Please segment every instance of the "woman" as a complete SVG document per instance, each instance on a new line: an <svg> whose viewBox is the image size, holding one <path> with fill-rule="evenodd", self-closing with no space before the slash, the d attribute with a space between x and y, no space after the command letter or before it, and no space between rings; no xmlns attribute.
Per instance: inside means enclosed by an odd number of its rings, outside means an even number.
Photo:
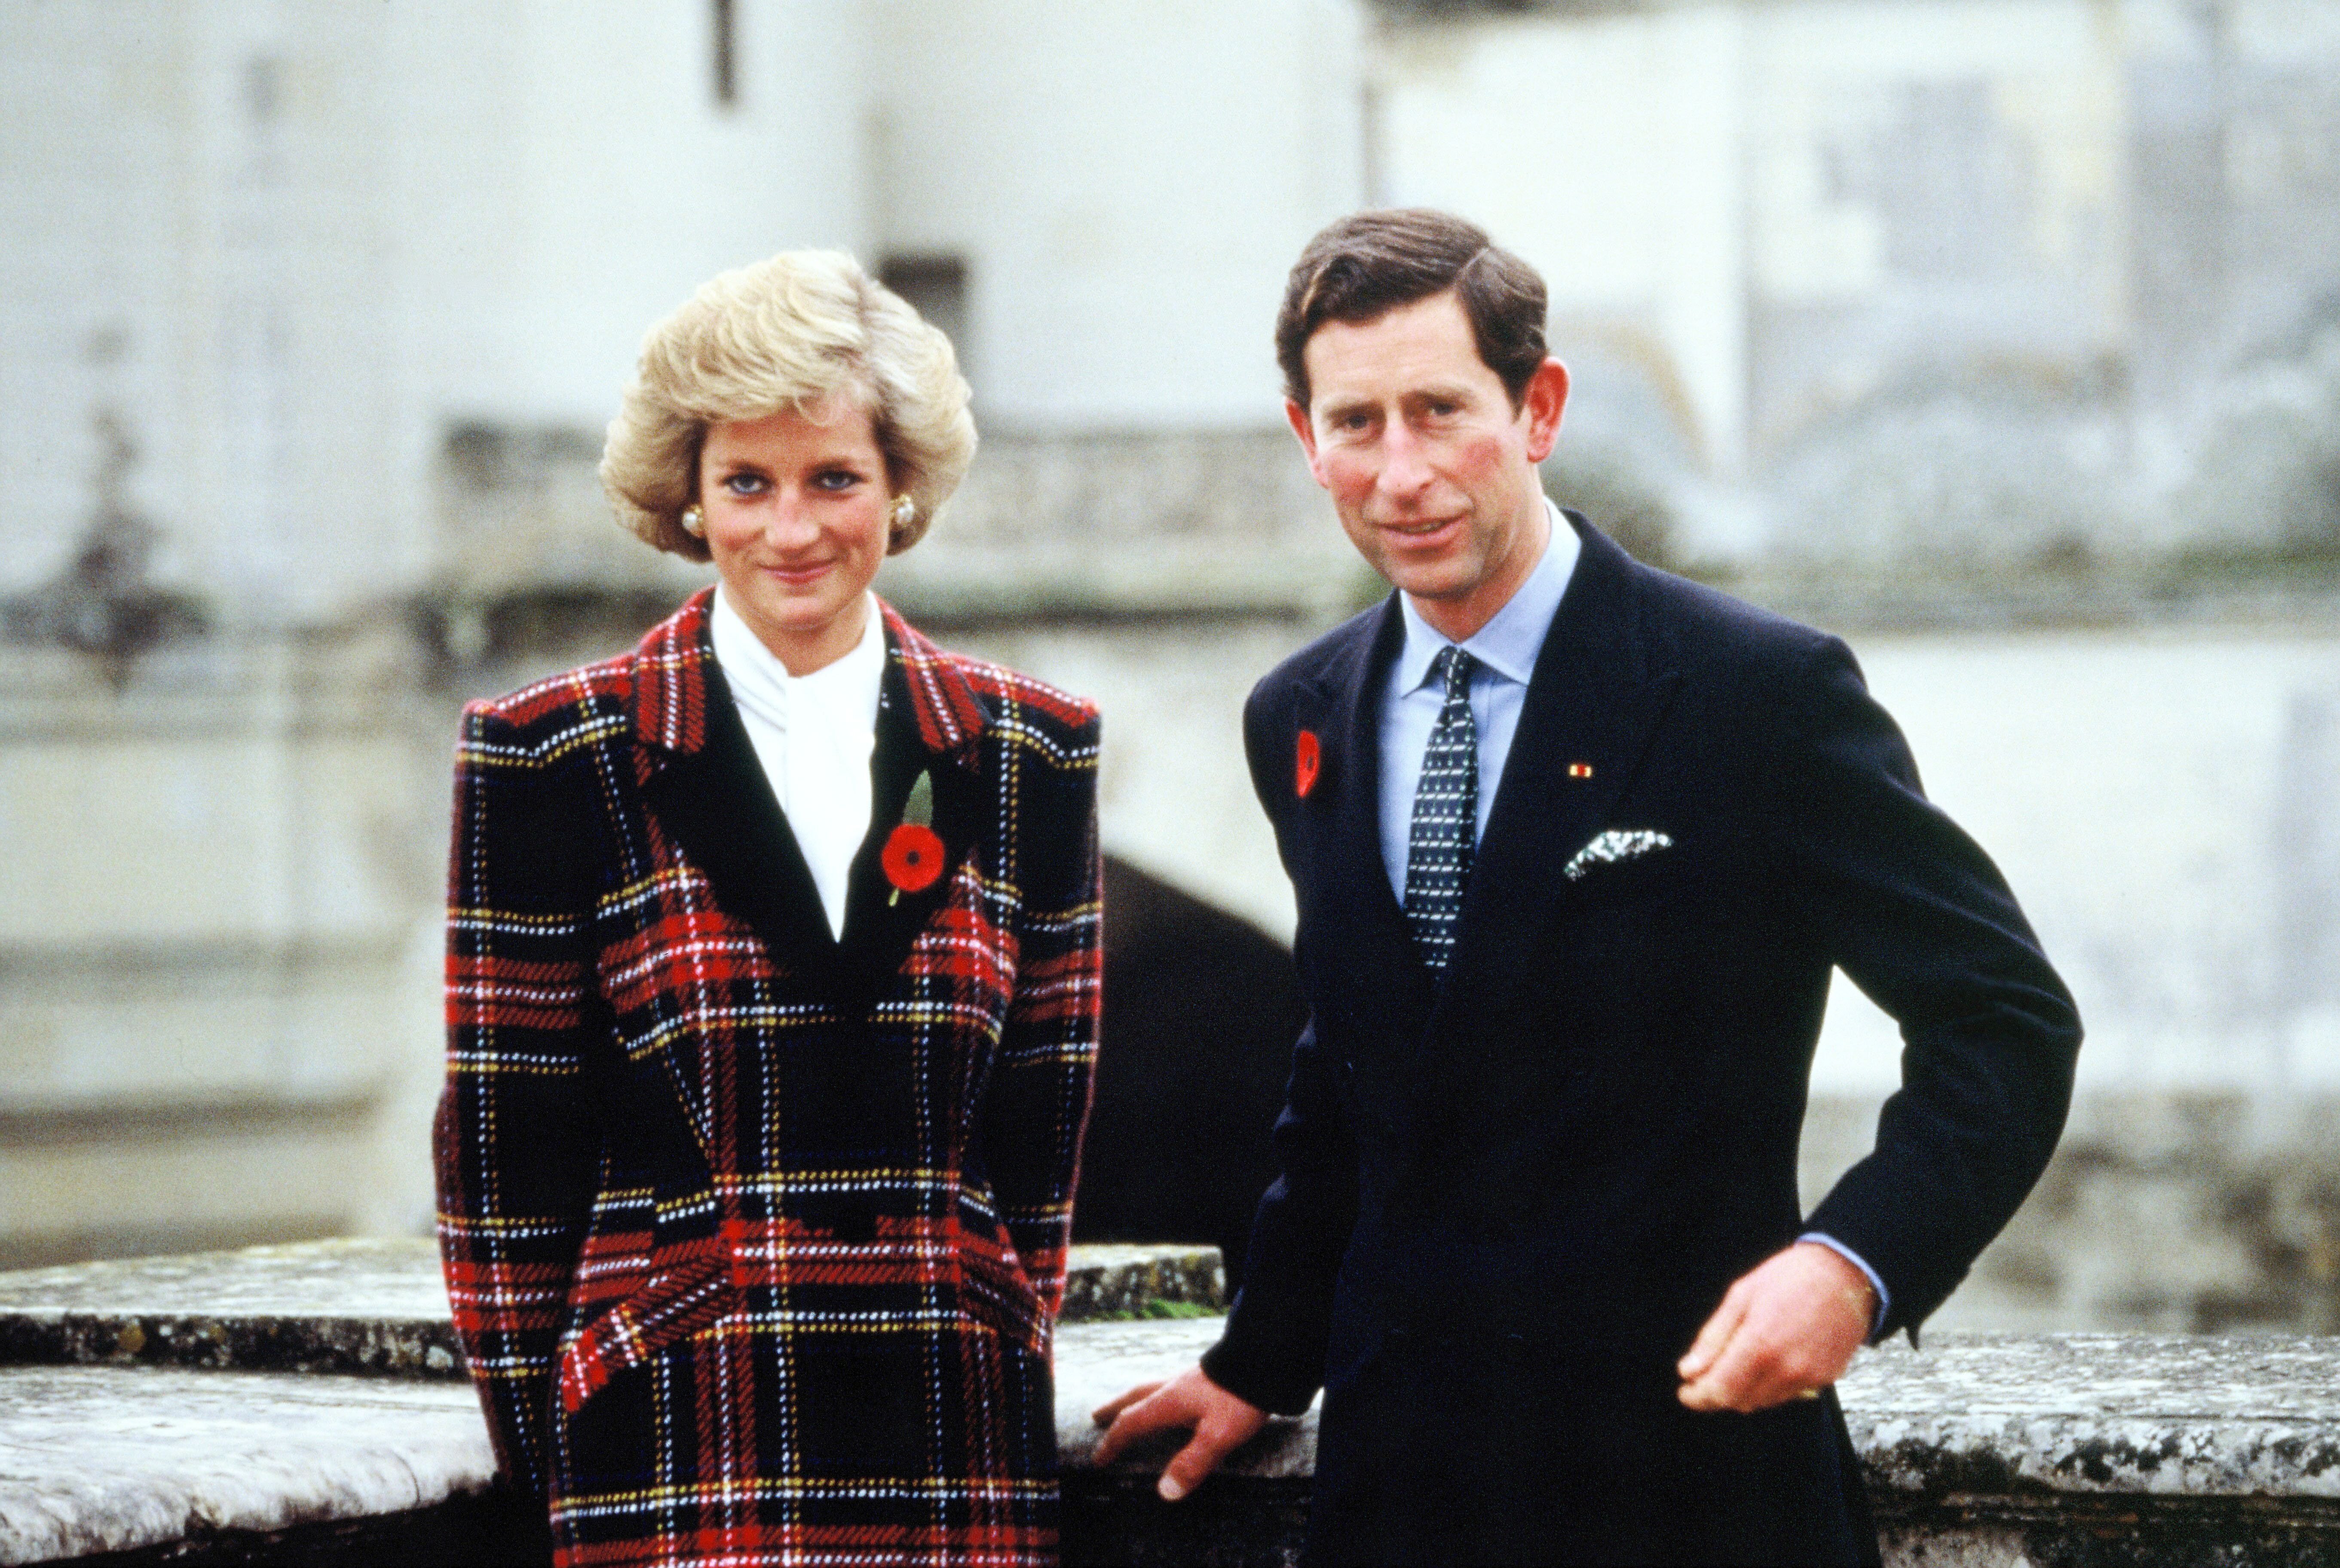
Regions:
<svg viewBox="0 0 2340 1568"><path fill-rule="evenodd" d="M649 337L600 467L620 518L651 544L714 565L719 578L626 654L472 707L457 755L447 996L451 1066L436 1127L442 1248L456 1325L506 1474L548 1503L558 1562L580 1564L1054 1561L1056 1499L1049 1353L1097 1026L1100 975L1095 710L1036 682L937 648L868 591L883 556L912 546L965 472L976 439L948 341L842 254L796 251L716 279Z"/></svg>

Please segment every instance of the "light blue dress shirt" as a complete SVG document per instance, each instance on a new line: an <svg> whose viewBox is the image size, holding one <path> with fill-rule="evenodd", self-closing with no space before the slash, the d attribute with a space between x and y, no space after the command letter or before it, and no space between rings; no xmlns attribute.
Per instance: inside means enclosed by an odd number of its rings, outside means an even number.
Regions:
<svg viewBox="0 0 2340 1568"><path fill-rule="evenodd" d="M1459 645L1477 661L1468 689L1479 748L1476 836L1482 840L1537 658L1572 577L1582 547L1572 528L1547 498L1551 538L1537 564L1514 595L1480 630ZM1431 666L1452 640L1430 626L1407 595L1399 597L1405 640L1390 673L1381 706L1379 813L1382 858L1393 894L1403 906L1413 802L1428 743L1444 699L1443 690L1431 680ZM1810 1231L1798 1238L1826 1246L1859 1267L1877 1293L1872 1333L1884 1323L1889 1300L1883 1280L1860 1256L1830 1236Z"/></svg>
<svg viewBox="0 0 2340 1568"><path fill-rule="evenodd" d="M1476 633L1460 645L1478 662L1470 680L1469 697L1478 737L1477 836L1482 839L1538 654L1565 592L1581 547L1573 529L1547 498L1552 537L1537 564L1512 598ZM1382 767L1379 795L1382 854L1393 893L1403 904L1413 803L1426 747L1443 702L1443 690L1430 679L1431 665L1451 640L1427 624L1409 597L1398 596L1406 635L1383 698L1379 739Z"/></svg>

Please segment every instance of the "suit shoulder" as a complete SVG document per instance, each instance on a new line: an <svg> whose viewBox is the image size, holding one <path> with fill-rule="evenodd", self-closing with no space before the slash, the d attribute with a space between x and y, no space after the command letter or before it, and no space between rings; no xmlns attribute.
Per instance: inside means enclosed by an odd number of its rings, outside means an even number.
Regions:
<svg viewBox="0 0 2340 1568"><path fill-rule="evenodd" d="M1686 666L1721 673L1779 674L1805 666L1844 645L1837 637L1714 587L1655 568L1636 565L1650 630Z"/></svg>
<svg viewBox="0 0 2340 1568"><path fill-rule="evenodd" d="M1254 684L1245 707L1249 713L1289 693L1294 687L1320 680L1333 666L1361 655L1363 646L1370 645L1388 601L1386 597L1324 633L1282 660Z"/></svg>

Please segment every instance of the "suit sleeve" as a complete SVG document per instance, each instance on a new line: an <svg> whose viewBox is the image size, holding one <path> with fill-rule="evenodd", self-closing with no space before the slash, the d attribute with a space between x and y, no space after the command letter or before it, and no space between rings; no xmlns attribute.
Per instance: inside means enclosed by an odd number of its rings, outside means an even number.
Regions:
<svg viewBox="0 0 2340 1568"><path fill-rule="evenodd" d="M1274 1129L1273 1144L1281 1171L1258 1205L1246 1254L1245 1277L1222 1338L1201 1360L1212 1382L1262 1409L1291 1415L1305 1410L1324 1379L1336 1277L1358 1212L1357 1152L1342 1106L1335 1066L1311 1021L1296 1041L1285 1103ZM1296 730L1275 715L1275 705L1256 691L1245 713L1245 738L1254 786L1264 810L1280 827L1294 804L1290 760Z"/></svg>
<svg viewBox="0 0 2340 1568"><path fill-rule="evenodd" d="M1092 711L1075 727L1057 757L1026 756L1020 764L1017 876L1021 896L1015 989L985 1102L985 1157L1004 1222L1040 1302L1046 1326L1061 1308L1081 1141L1088 1113L1102 1012L1102 867L1096 816L1097 719Z"/></svg>
<svg viewBox="0 0 2340 1568"><path fill-rule="evenodd" d="M1805 1226L1839 1240L1871 1266L1889 1287L1889 1308L1876 1335L1917 1327L1947 1297L2028 1195L2054 1149L2067 1111L2081 1029L2075 1006L1997 869L1980 848L1923 795L1913 760L1897 727L1867 691L1849 649L1829 638L1810 651L1770 761L1770 805L1792 895L1830 960L1901 1026L1903 1085L1883 1106L1874 1151L1844 1174Z"/></svg>
<svg viewBox="0 0 2340 1568"><path fill-rule="evenodd" d="M439 1238L456 1335L476 1383L501 1467L517 1488L540 1497L548 1490L548 1422L560 1326L593 1193L600 1145L585 1088L587 1043L609 1026L599 1008L589 944L591 894L576 846L595 841L590 798L563 787L503 718L477 707L468 712L456 761L445 982L448 1073L434 1124Z"/></svg>

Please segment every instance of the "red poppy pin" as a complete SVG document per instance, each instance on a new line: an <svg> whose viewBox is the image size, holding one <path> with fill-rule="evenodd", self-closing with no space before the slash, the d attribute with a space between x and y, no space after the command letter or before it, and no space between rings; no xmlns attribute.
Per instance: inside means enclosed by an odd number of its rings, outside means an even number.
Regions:
<svg viewBox="0 0 2340 1568"><path fill-rule="evenodd" d="M931 829L933 788L929 774L923 770L915 781L905 805L902 820L887 838L881 854L881 866L894 891L887 902L896 903L903 892L918 892L932 885L942 873L945 853L943 842Z"/></svg>
<svg viewBox="0 0 2340 1568"><path fill-rule="evenodd" d="M1295 794L1300 798L1307 798L1314 787L1320 774L1322 756L1319 737L1313 730L1303 729L1298 732L1295 762Z"/></svg>

